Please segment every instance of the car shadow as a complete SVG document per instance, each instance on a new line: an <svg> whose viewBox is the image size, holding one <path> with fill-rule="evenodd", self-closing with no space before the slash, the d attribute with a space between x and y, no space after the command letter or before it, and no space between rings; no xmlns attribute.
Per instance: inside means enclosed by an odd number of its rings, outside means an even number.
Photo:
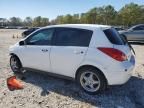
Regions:
<svg viewBox="0 0 144 108"><path fill-rule="evenodd" d="M122 106L122 108L129 107L127 106L128 104L130 108L135 108L135 107L139 108L144 107L144 79L133 76L126 84L118 86L111 86L105 91L101 93L94 95L90 95L86 93L73 81L61 79L54 77L53 77L43 74L27 71L24 75L26 79L24 81L27 83L29 83L39 87L43 90L42 91L40 94L41 96L45 96L52 92L69 97L82 102L88 103L94 106L106 108L110 107L113 108L117 108L120 106Z"/></svg>
<svg viewBox="0 0 144 108"><path fill-rule="evenodd" d="M144 42L127 42L130 43L132 45L144 45Z"/></svg>

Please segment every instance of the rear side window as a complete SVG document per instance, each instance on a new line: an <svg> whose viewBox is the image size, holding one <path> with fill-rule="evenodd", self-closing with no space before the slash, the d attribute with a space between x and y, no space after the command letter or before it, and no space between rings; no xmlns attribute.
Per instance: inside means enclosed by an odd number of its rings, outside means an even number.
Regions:
<svg viewBox="0 0 144 108"><path fill-rule="evenodd" d="M144 30L144 26L138 26L134 28L132 29L134 30Z"/></svg>
<svg viewBox="0 0 144 108"><path fill-rule="evenodd" d="M119 34L114 28L112 28L104 30L104 32L106 36L112 44L120 45L124 45L125 43L122 38L121 38Z"/></svg>
<svg viewBox="0 0 144 108"><path fill-rule="evenodd" d="M78 29L72 28L57 28L56 31L55 45L58 46L78 46L85 47L89 46L89 45L92 35L93 32L89 30Z"/></svg>

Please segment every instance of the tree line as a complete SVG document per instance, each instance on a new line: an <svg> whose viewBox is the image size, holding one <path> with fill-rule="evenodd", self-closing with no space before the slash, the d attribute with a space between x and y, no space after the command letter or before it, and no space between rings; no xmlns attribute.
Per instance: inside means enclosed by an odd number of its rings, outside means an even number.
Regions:
<svg viewBox="0 0 144 108"><path fill-rule="evenodd" d="M10 26L23 26L34 27L38 27L50 25L61 24L102 24L107 25L124 26L126 27L131 26L137 24L144 23L144 5L140 5L132 3L131 3L129 4L128 4L123 7L118 11L116 11L114 7L110 5L100 7L96 7L91 9L85 13L71 15L71 14L57 16L56 18L50 21L49 18L47 18L39 16L34 18L28 17L26 17L23 21L22 19L17 17L13 17L7 20L6 18L6 24Z"/></svg>

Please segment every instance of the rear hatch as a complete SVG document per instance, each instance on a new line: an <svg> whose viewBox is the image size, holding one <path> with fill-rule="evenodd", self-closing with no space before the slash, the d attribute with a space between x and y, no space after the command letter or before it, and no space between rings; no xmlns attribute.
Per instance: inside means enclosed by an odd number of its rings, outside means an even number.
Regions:
<svg viewBox="0 0 144 108"><path fill-rule="evenodd" d="M113 28L110 28L103 30L105 34L109 41L113 44L113 48L116 49L117 49L123 52L127 57L128 61L131 59L132 55L131 47L130 47L128 43L124 38L120 36L118 32Z"/></svg>

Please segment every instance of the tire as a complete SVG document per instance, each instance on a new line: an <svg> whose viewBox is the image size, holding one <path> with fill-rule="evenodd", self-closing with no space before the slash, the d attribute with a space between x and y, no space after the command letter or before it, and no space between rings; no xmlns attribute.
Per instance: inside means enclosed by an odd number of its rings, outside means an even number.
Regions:
<svg viewBox="0 0 144 108"><path fill-rule="evenodd" d="M84 91L88 93L89 94L96 94L100 92L105 90L107 86L107 81L103 74L102 74L100 70L90 67L88 67L80 69L77 75L77 81Z"/></svg>
<svg viewBox="0 0 144 108"><path fill-rule="evenodd" d="M10 66L12 70L15 74L21 73L22 66L20 61L18 57L14 55L13 54L10 58Z"/></svg>

